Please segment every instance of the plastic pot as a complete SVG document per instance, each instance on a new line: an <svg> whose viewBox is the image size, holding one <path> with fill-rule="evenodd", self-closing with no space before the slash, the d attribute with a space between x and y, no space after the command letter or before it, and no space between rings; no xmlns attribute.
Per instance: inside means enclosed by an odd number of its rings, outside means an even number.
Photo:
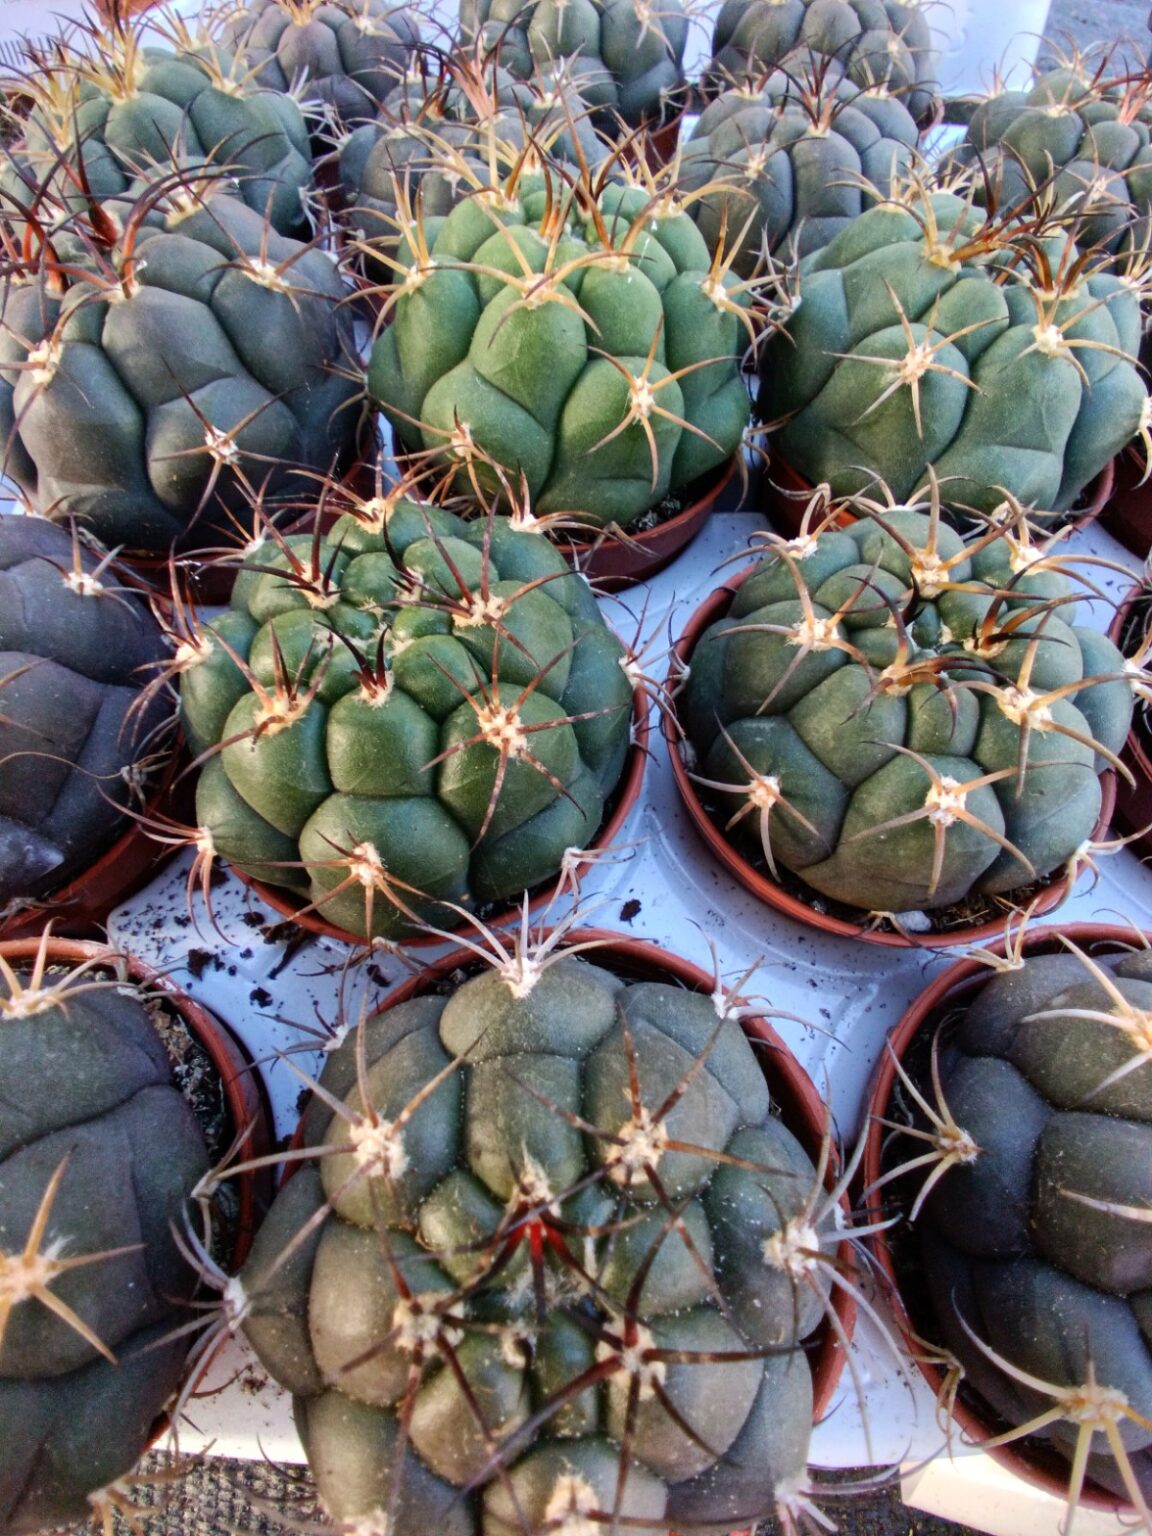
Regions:
<svg viewBox="0 0 1152 1536"><path fill-rule="evenodd" d="M735 881L777 912L826 934L894 948L935 948L994 943L1003 933L1006 912L982 922L919 934L867 928L868 913L855 920L820 911L812 904L826 900L813 890L810 902L790 893L764 870L757 869L729 841L708 812L682 759L680 729L673 713L665 711L662 724L676 784L693 825L711 853ZM688 663L705 629L725 616L737 589L755 567L751 567L711 594L692 616L673 652L680 665ZM1067 897L1073 883L1066 874L1053 877L1037 894L1033 911L1039 917L1055 910ZM1108 828L1116 798L1116 774L1110 770L1100 775L1103 805L1092 837L1101 838ZM803 878L792 877L801 887Z"/></svg>

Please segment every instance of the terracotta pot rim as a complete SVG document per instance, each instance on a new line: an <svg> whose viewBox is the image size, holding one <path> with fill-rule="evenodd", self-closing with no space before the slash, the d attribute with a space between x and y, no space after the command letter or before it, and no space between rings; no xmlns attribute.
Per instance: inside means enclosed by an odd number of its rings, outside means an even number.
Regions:
<svg viewBox="0 0 1152 1536"><path fill-rule="evenodd" d="M945 1387L945 1373L924 1355L903 1302L893 1252L882 1224L885 1217L884 1194L875 1187L883 1171L883 1147L889 1131L879 1122L888 1107L896 1074L896 1061L902 1061L913 1039L941 1015L967 1000L993 977L989 967L970 957L954 961L918 994L889 1033L871 1084L866 1107L866 1141L855 1195L864 1201L868 1224L878 1227L867 1240L886 1280L887 1297L909 1354L938 1401ZM1118 925L1075 923L1027 930L1023 947L1026 956L1066 952L1060 940L1062 934L1083 949L1132 948L1135 930ZM1055 1467L1065 1464L1055 1451L1047 1455L1042 1447L1030 1455L1010 1444L992 1448L985 1453L1023 1480L1061 1499L1067 1496L1068 1472L1061 1478ZM1000 1432L978 1410L957 1397L952 1415L966 1440L977 1446ZM1132 1509L1124 1499L1087 1480L1080 1501L1085 1507L1110 1512ZM1008 940L1004 936L986 947L993 953L1004 956Z"/></svg>
<svg viewBox="0 0 1152 1536"><path fill-rule="evenodd" d="M828 1110L798 1058L766 1018L752 1015L739 1021L754 1048L759 1045L766 1049L755 1053L786 1128L792 1132L816 1164L828 1123ZM577 928L566 934L561 950L595 941L592 964L600 957L611 957L622 970L657 971L692 991L711 995L716 979L694 963L652 941L599 928ZM846 1361L845 1346L825 1316L813 1337L819 1339L810 1356L813 1379L813 1425L818 1424L828 1411ZM432 990L453 971L483 964L472 950L458 949L438 958L395 988L370 1015L374 1018ZM831 1300L844 1340L851 1341L857 1317L856 1297L842 1287L832 1287ZM841 1270L852 1272L857 1268L851 1245L846 1239L840 1245ZM834 1152L825 1173L825 1187L834 1188L840 1170ZM303 1115L289 1145L293 1151L303 1147ZM284 1164L281 1185L293 1176L300 1163L296 1161ZM846 1195L840 1202L846 1214L850 1209Z"/></svg>
<svg viewBox="0 0 1152 1536"><path fill-rule="evenodd" d="M661 723L677 788L688 815L703 843L732 878L769 907L809 927L834 936L892 948L937 950L975 943L991 943L1003 935L1005 923L1013 917L1009 910L1000 917L943 932L930 931L923 934L870 930L847 919L816 911L808 902L794 896L748 862L726 838L709 815L685 767L680 751L681 733L674 711L664 711ZM740 586L756 567L752 563L714 591L695 609L673 651L678 664L687 664L704 630L723 616ZM1046 915L1059 907L1071 892L1072 880L1064 874L1052 880L1036 898L1035 915ZM1116 774L1110 768L1099 775L1103 802L1092 836L1100 837L1109 825L1116 797Z"/></svg>
<svg viewBox="0 0 1152 1536"><path fill-rule="evenodd" d="M208 1055L217 1074L237 1138L236 1160L262 1157L273 1149L272 1120L265 1089L254 1060L234 1030L214 1013L176 986L172 979L129 952L108 943L49 936L46 947L49 963L104 962L109 970L122 966L135 986L162 995ZM272 1187L271 1170L255 1170L237 1175L238 1208L229 1267L238 1272L249 1252L258 1220L267 1206ZM40 951L42 937L0 940L0 955L10 961L33 960Z"/></svg>
<svg viewBox="0 0 1152 1536"><path fill-rule="evenodd" d="M615 804L611 813L603 822L590 846L592 850L607 849L620 833L639 799L647 764L651 729L649 704L642 690L636 688L633 695L632 734L621 775L614 789ZM287 889L261 881L229 865L236 877L277 914L313 934L358 947L372 944L371 939L328 922L316 910L301 916L301 908L311 904ZM535 912L557 898L562 881L555 877L529 893L528 911ZM523 902L510 901L485 920L488 926L498 929L523 914ZM396 941L406 949L427 948L447 942L438 935L417 932ZM455 934L468 931L468 919L459 919L446 931Z"/></svg>
<svg viewBox="0 0 1152 1536"><path fill-rule="evenodd" d="M176 855L176 847L167 848L150 836L142 824L126 812L127 824L112 843L85 868L70 878L65 885L36 899L0 921L0 942L17 942L32 934L38 934L49 920L76 929L96 929L109 912L149 880L160 865ZM149 818L169 814L180 798L187 753L181 736L175 744L142 812Z"/></svg>

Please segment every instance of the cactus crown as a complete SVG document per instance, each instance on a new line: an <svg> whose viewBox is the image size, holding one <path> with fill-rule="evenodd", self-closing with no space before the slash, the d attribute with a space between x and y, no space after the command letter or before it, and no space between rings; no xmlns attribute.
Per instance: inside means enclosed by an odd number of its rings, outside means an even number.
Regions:
<svg viewBox="0 0 1152 1536"><path fill-rule="evenodd" d="M828 1289L847 1282L831 1257L841 1186L813 1165L774 1115L750 1045L735 1019L739 1002L611 974L595 964L597 949L613 937L574 931L532 934L526 922L514 943L483 934L469 949L487 965L350 1028L315 1082L295 1160L305 1165L285 1187L243 1275L246 1332L267 1367L293 1391L325 1509L349 1532L370 1519L397 1536L433 1528L481 1530L499 1536L620 1527L659 1536L669 1528L748 1523L780 1504L787 1529L803 1478L811 1382L801 1346L829 1305ZM344 1328L340 1293L349 1285L371 1301L368 1330ZM332 1459L339 1434L357 1474L343 1477Z"/></svg>

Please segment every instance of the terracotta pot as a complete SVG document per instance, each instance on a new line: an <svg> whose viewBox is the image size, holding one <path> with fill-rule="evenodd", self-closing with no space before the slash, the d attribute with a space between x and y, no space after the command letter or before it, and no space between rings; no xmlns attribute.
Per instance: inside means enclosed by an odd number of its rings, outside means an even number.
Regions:
<svg viewBox="0 0 1152 1536"><path fill-rule="evenodd" d="M650 529L618 539L604 532L594 540L568 540L559 545L564 556L603 592L618 592L654 575L669 565L700 532L719 502L724 498L726 510L736 510L740 503L735 497L733 483L740 465L739 455L735 455L708 477L697 500L670 519Z"/></svg>
<svg viewBox="0 0 1152 1536"><path fill-rule="evenodd" d="M254 1062L233 1032L210 1012L177 988L167 975L156 971L139 959L107 945L52 937L47 944L48 963L80 964L87 961L108 959L109 969L122 965L135 986L162 994L209 1057L220 1078L228 1112L237 1134L247 1130L235 1153L238 1161L265 1157L273 1148L272 1118ZM234 1182L238 1205L229 1268L239 1270L250 1249L254 1234L270 1202L273 1186L270 1168L238 1175ZM0 941L0 955L13 965L33 961L41 949L39 937Z"/></svg>
<svg viewBox="0 0 1152 1536"><path fill-rule="evenodd" d="M744 1018L740 1022L756 1051L774 1103L779 1106L783 1123L796 1137L815 1165L819 1161L830 1113L805 1070L770 1023L761 1017ZM670 980L690 990L711 995L716 979L691 962L651 942L599 929L577 929L568 934L562 949L596 940L601 946L590 952L592 962L618 975L635 980ZM807 1348L813 1376L813 1423L818 1423L827 1412L845 1363L845 1352L833 1328L825 1320ZM443 957L400 985L377 1012L383 1013L400 1004L436 990L453 972L476 968L475 954L461 949ZM833 1306L845 1337L851 1339L858 1313L852 1294L837 1286L833 1293ZM850 1243L840 1245L839 1260L841 1273L855 1273L856 1264ZM840 1171L834 1155L826 1175L827 1188L834 1188ZM305 1144L302 1121L292 1139L291 1149L298 1150ZM300 1162L285 1163L282 1183L292 1176ZM749 1536L738 1531L732 1536Z"/></svg>
<svg viewBox="0 0 1152 1536"><path fill-rule="evenodd" d="M814 486L789 463L775 455L763 477L763 501L761 509L766 512L774 529L788 537L795 537L800 533L804 510L814 492ZM1076 507L1062 517L1070 519L1072 528L1078 531L1091 523L1110 506L1116 474L1115 461L1111 460L1089 484L1082 493ZM840 513L838 520L842 526L855 521L850 513ZM1065 526L1059 517L1053 520L1053 527Z"/></svg>
<svg viewBox="0 0 1152 1536"><path fill-rule="evenodd" d="M1128 449L1118 455L1116 462L1115 490L1101 517L1101 525L1128 550L1143 560L1152 548L1152 477L1143 483L1144 467L1141 454Z"/></svg>
<svg viewBox="0 0 1152 1536"><path fill-rule="evenodd" d="M110 912L149 882L163 863L173 856L176 850L153 839L139 822L131 819L122 833L93 864L62 887L0 922L0 941L12 941L39 934L50 918L56 933L78 938L96 935ZM144 809L145 817L163 816L180 822L191 818L194 801L192 785L183 772L187 755L182 746L175 749Z"/></svg>
<svg viewBox="0 0 1152 1536"><path fill-rule="evenodd" d="M1125 833L1143 833L1131 843L1132 850L1144 858L1152 857L1152 738L1143 724L1144 708L1138 699L1132 725L1120 758L1136 780L1131 786L1118 774L1116 788L1116 821ZM1146 621L1152 625L1152 591L1142 583L1132 588L1118 609L1108 636L1119 649L1124 650L1123 641L1138 602L1144 600Z"/></svg>
<svg viewBox="0 0 1152 1536"><path fill-rule="evenodd" d="M685 107L676 113L673 117L648 131L643 142L643 154L650 168L657 171L673 160L679 146L684 118L690 108Z"/></svg>
<svg viewBox="0 0 1152 1536"><path fill-rule="evenodd" d="M640 794L647 758L650 729L648 702L640 692L634 695L633 736L614 798L614 806L590 847L597 850L609 847L623 828ZM317 911L301 912L308 904L304 898L283 887L271 885L234 870L238 878L280 916L293 921L308 932L357 946L366 944L365 938L328 922ZM554 899L559 891L559 880L538 887L529 899L529 911L535 913ZM510 904L486 920L490 926L500 927L521 916L523 906ZM439 937L417 933L402 940L406 948L426 947L442 943ZM464 921L453 924L450 932L467 931L468 923Z"/></svg>
<svg viewBox="0 0 1152 1536"><path fill-rule="evenodd" d="M917 1034L940 1024L946 1015L967 1004L992 977L987 965L964 958L950 965L919 995L887 1038L891 1049L883 1051L870 1093L866 1144L859 1177L858 1198L866 1198L867 1221L873 1225L892 1213L885 1208L884 1192L874 1188L884 1172L884 1146L892 1133L878 1122L888 1111L896 1076L895 1059L902 1062ZM945 1388L945 1373L928 1359L913 1335L924 1337L930 1318L921 1319L915 1306L911 1317L901 1290L897 1264L885 1231L877 1231L868 1241L887 1279L896 1322L923 1377L938 1398ZM1067 1497L1070 1467L1054 1450L1018 1442L990 1449L986 1454L1016 1475L1060 1499ZM1028 930L1022 947L1026 957L1065 952L1059 938L1062 933L1088 953L1133 948L1134 929L1090 923ZM992 1438L1007 1427L975 1394L962 1391L957 1397L953 1416L966 1440L976 1444ZM1131 1512L1131 1506L1099 1486L1086 1481L1080 1503L1089 1508L1111 1512ZM1003 956L1007 943L1003 935L985 947Z"/></svg>
<svg viewBox="0 0 1152 1536"><path fill-rule="evenodd" d="M1006 911L994 919L950 930L913 935L866 928L867 913L856 921L818 911L809 902L789 893L765 872L757 869L731 844L708 813L682 759L680 730L672 713L664 711L662 723L675 781L691 821L710 851L736 881L775 910L803 924L835 936L895 948L939 948L993 943L1003 934ZM724 617L739 586L756 567L752 566L710 595L692 617L674 650L679 663L687 663L706 628ZM1043 916L1057 908L1070 893L1071 882L1066 875L1053 879L1036 897L1034 915ZM1116 798L1116 773L1110 770L1101 775L1102 806L1092 838L1101 838L1108 828ZM825 900L813 890L812 902Z"/></svg>

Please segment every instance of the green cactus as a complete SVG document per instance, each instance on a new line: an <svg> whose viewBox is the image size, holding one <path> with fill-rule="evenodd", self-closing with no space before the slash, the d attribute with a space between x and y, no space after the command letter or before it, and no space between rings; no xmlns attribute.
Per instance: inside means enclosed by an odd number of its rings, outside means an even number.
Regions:
<svg viewBox="0 0 1152 1536"><path fill-rule="evenodd" d="M85 208L89 200L123 196L135 179L177 156L210 163L235 177L242 199L284 235L308 235L305 201L312 182L309 136L300 109L290 96L252 84L247 68L209 38L170 15L171 49L147 45L143 31L156 19L140 16L109 25L102 17L84 24L78 46L58 39L48 51L31 50L20 76L20 91L29 101L21 143L9 153L0 183L5 194L4 218L16 221L47 185L63 207ZM42 222L45 207L41 198L34 212Z"/></svg>
<svg viewBox="0 0 1152 1536"><path fill-rule="evenodd" d="M613 183L597 191L586 175L573 179L545 161L538 177L517 196L490 182L441 220L414 219L400 253L389 305L395 321L377 337L369 365L369 386L409 450L422 451L455 472L458 489L506 497L509 487L526 492L534 512L626 529L651 507L722 464L739 446L749 413L739 362L750 330L747 287L728 274L725 257L710 258L702 237L673 193ZM484 458L504 467L498 478Z"/></svg>
<svg viewBox="0 0 1152 1536"><path fill-rule="evenodd" d="M271 537L240 569L229 612L199 626L178 667L186 733L205 763L197 790L197 820L211 847L249 875L299 892L326 920L359 934L401 935L456 908L506 899L558 874L568 850L586 848L596 835L628 750L632 696L624 648L604 625L590 590L542 534L514 530L503 519L466 522L436 509L385 497L342 519L325 539Z"/></svg>
<svg viewBox="0 0 1152 1536"><path fill-rule="evenodd" d="M475 188L486 186L490 166L500 167L510 182L533 172L532 159L537 146L570 166L599 166L606 151L588 119L588 107L579 90L581 74L569 63L540 69L529 81L522 81L484 57L455 54L444 62L438 75L398 86L386 97L375 120L361 125L346 137L339 152L339 180L344 207L340 220L361 243L358 248L371 275L387 283L393 279L392 261L416 190L424 219L439 219Z"/></svg>
<svg viewBox="0 0 1152 1536"><path fill-rule="evenodd" d="M360 424L352 406L361 389L342 277L326 253L275 233L262 218L203 168L178 166L131 187L126 197L104 207L85 236L77 220L24 276L10 276L0 300L0 425L7 470L34 509L49 516L81 518L103 541L135 551L201 548L217 542L252 501L310 493L311 481L298 471L327 470L352 454Z"/></svg>
<svg viewBox="0 0 1152 1536"><path fill-rule="evenodd" d="M686 192L703 191L690 209L711 250L744 232L734 270L749 277L764 254L787 260L820 249L866 207L889 194L896 179L911 166L918 138L917 128L905 105L883 89L863 89L844 78L835 64L797 61L787 72L780 70L726 90L706 106L681 153L681 184Z"/></svg>
<svg viewBox="0 0 1152 1536"><path fill-rule="evenodd" d="M466 44L486 47L515 76L528 81L539 69L573 59L581 72L581 93L597 112L597 126L614 135L621 122L633 128L658 123L674 114L684 104L685 86L683 63L689 22L680 0L515 0L462 0L460 10L461 33Z"/></svg>
<svg viewBox="0 0 1152 1536"><path fill-rule="evenodd" d="M1033 1436L1072 1464L1069 1497L1078 1504L1085 1474L1146 1514L1152 1492L1152 1354L1148 1321L1152 1282L1152 1062L1152 967L1149 950L1130 947L1127 932L1120 952L1084 951L1068 938L1004 969L976 993L959 1019L932 1031L933 1086L928 1080L928 1041L918 1042L919 1061L899 1077L919 1095L911 1143L894 1137L884 1180L909 1199L915 1184L899 1163L905 1149L915 1146L916 1167L931 1172L913 1207L917 1223L903 1250L926 1310L919 1323L955 1355L977 1400L1012 1427L1005 1439Z"/></svg>
<svg viewBox="0 0 1152 1536"><path fill-rule="evenodd" d="M422 40L417 14L392 0L239 0L223 27L223 42L262 86L281 92L296 91L307 105L329 110L338 121L350 124L372 116L405 73Z"/></svg>
<svg viewBox="0 0 1152 1536"><path fill-rule="evenodd" d="M79 542L76 534L39 518L7 516L0 518L0 911L49 897L103 854L126 824L122 808L147 785L150 772L164 758L161 733L171 707L146 686L167 655L162 634L144 601L121 588L105 554Z"/></svg>
<svg viewBox="0 0 1152 1536"><path fill-rule="evenodd" d="M1120 655L1103 635L1076 626L1073 595L1058 555L1046 559L1030 542L994 531L967 545L935 516L912 510L867 511L868 515L843 530L826 525L789 544L781 540L740 586L726 618L708 628L694 652L679 709L709 801L746 854L777 876L781 869L799 876L807 889L861 912L901 914L946 908L982 895L1011 895L1062 868L1090 838L1100 811L1099 770L1115 760L1127 734L1133 700Z"/></svg>
<svg viewBox="0 0 1152 1536"><path fill-rule="evenodd" d="M31 970L0 960L0 1300L0 1528L9 1536L85 1521L108 1488L131 1470L149 1442L157 1419L178 1387L190 1341L184 1328L196 1279L172 1232L185 1228L192 1192L209 1167L204 1140L190 1107L172 1081L171 1063L143 999L115 973L100 978L89 962L60 974L45 940Z"/></svg>
<svg viewBox="0 0 1152 1536"><path fill-rule="evenodd" d="M338 1521L382 1519L395 1536L520 1536L621 1527L660 1536L671 1527L724 1534L792 1500L803 1477L812 1404L811 1372L801 1346L827 1306L834 1209L802 1147L773 1113L763 1074L728 1002L652 980L628 982L545 941L539 951L499 955L496 966L440 994L423 995L369 1020L329 1058L303 1125L308 1161L283 1190L241 1275L248 1337L267 1369L293 1393L300 1432L325 1506Z"/></svg>
<svg viewBox="0 0 1152 1536"><path fill-rule="evenodd" d="M984 176L1001 207L1014 208L1032 204L1038 193L1057 207L1078 214L1082 243L1114 252L1144 251L1148 246L1152 208L1152 107L1148 75L1111 81L1079 64L1038 75L1030 90L1001 91L978 102L962 142L951 153L952 164L978 170L977 197L984 198Z"/></svg>
<svg viewBox="0 0 1152 1536"><path fill-rule="evenodd" d="M915 119L924 120L934 110L937 61L927 17L918 0L725 0L716 19L712 41L713 57L704 74L705 84L716 89L807 55L836 59L855 83L864 88L882 86L901 98Z"/></svg>
<svg viewBox="0 0 1152 1536"><path fill-rule="evenodd" d="M933 469L951 505L991 513L1009 498L1042 511L1065 511L1144 423L1148 398L1135 363L1142 331L1138 291L1077 248L1071 233L1056 223L1047 235L981 214L963 197L918 184L908 188L903 203L868 210L800 267L799 299L780 333L769 338L761 353L761 416L785 424L773 440L793 467L813 483L828 483L835 495L852 494L880 478L902 502L923 491Z"/></svg>

